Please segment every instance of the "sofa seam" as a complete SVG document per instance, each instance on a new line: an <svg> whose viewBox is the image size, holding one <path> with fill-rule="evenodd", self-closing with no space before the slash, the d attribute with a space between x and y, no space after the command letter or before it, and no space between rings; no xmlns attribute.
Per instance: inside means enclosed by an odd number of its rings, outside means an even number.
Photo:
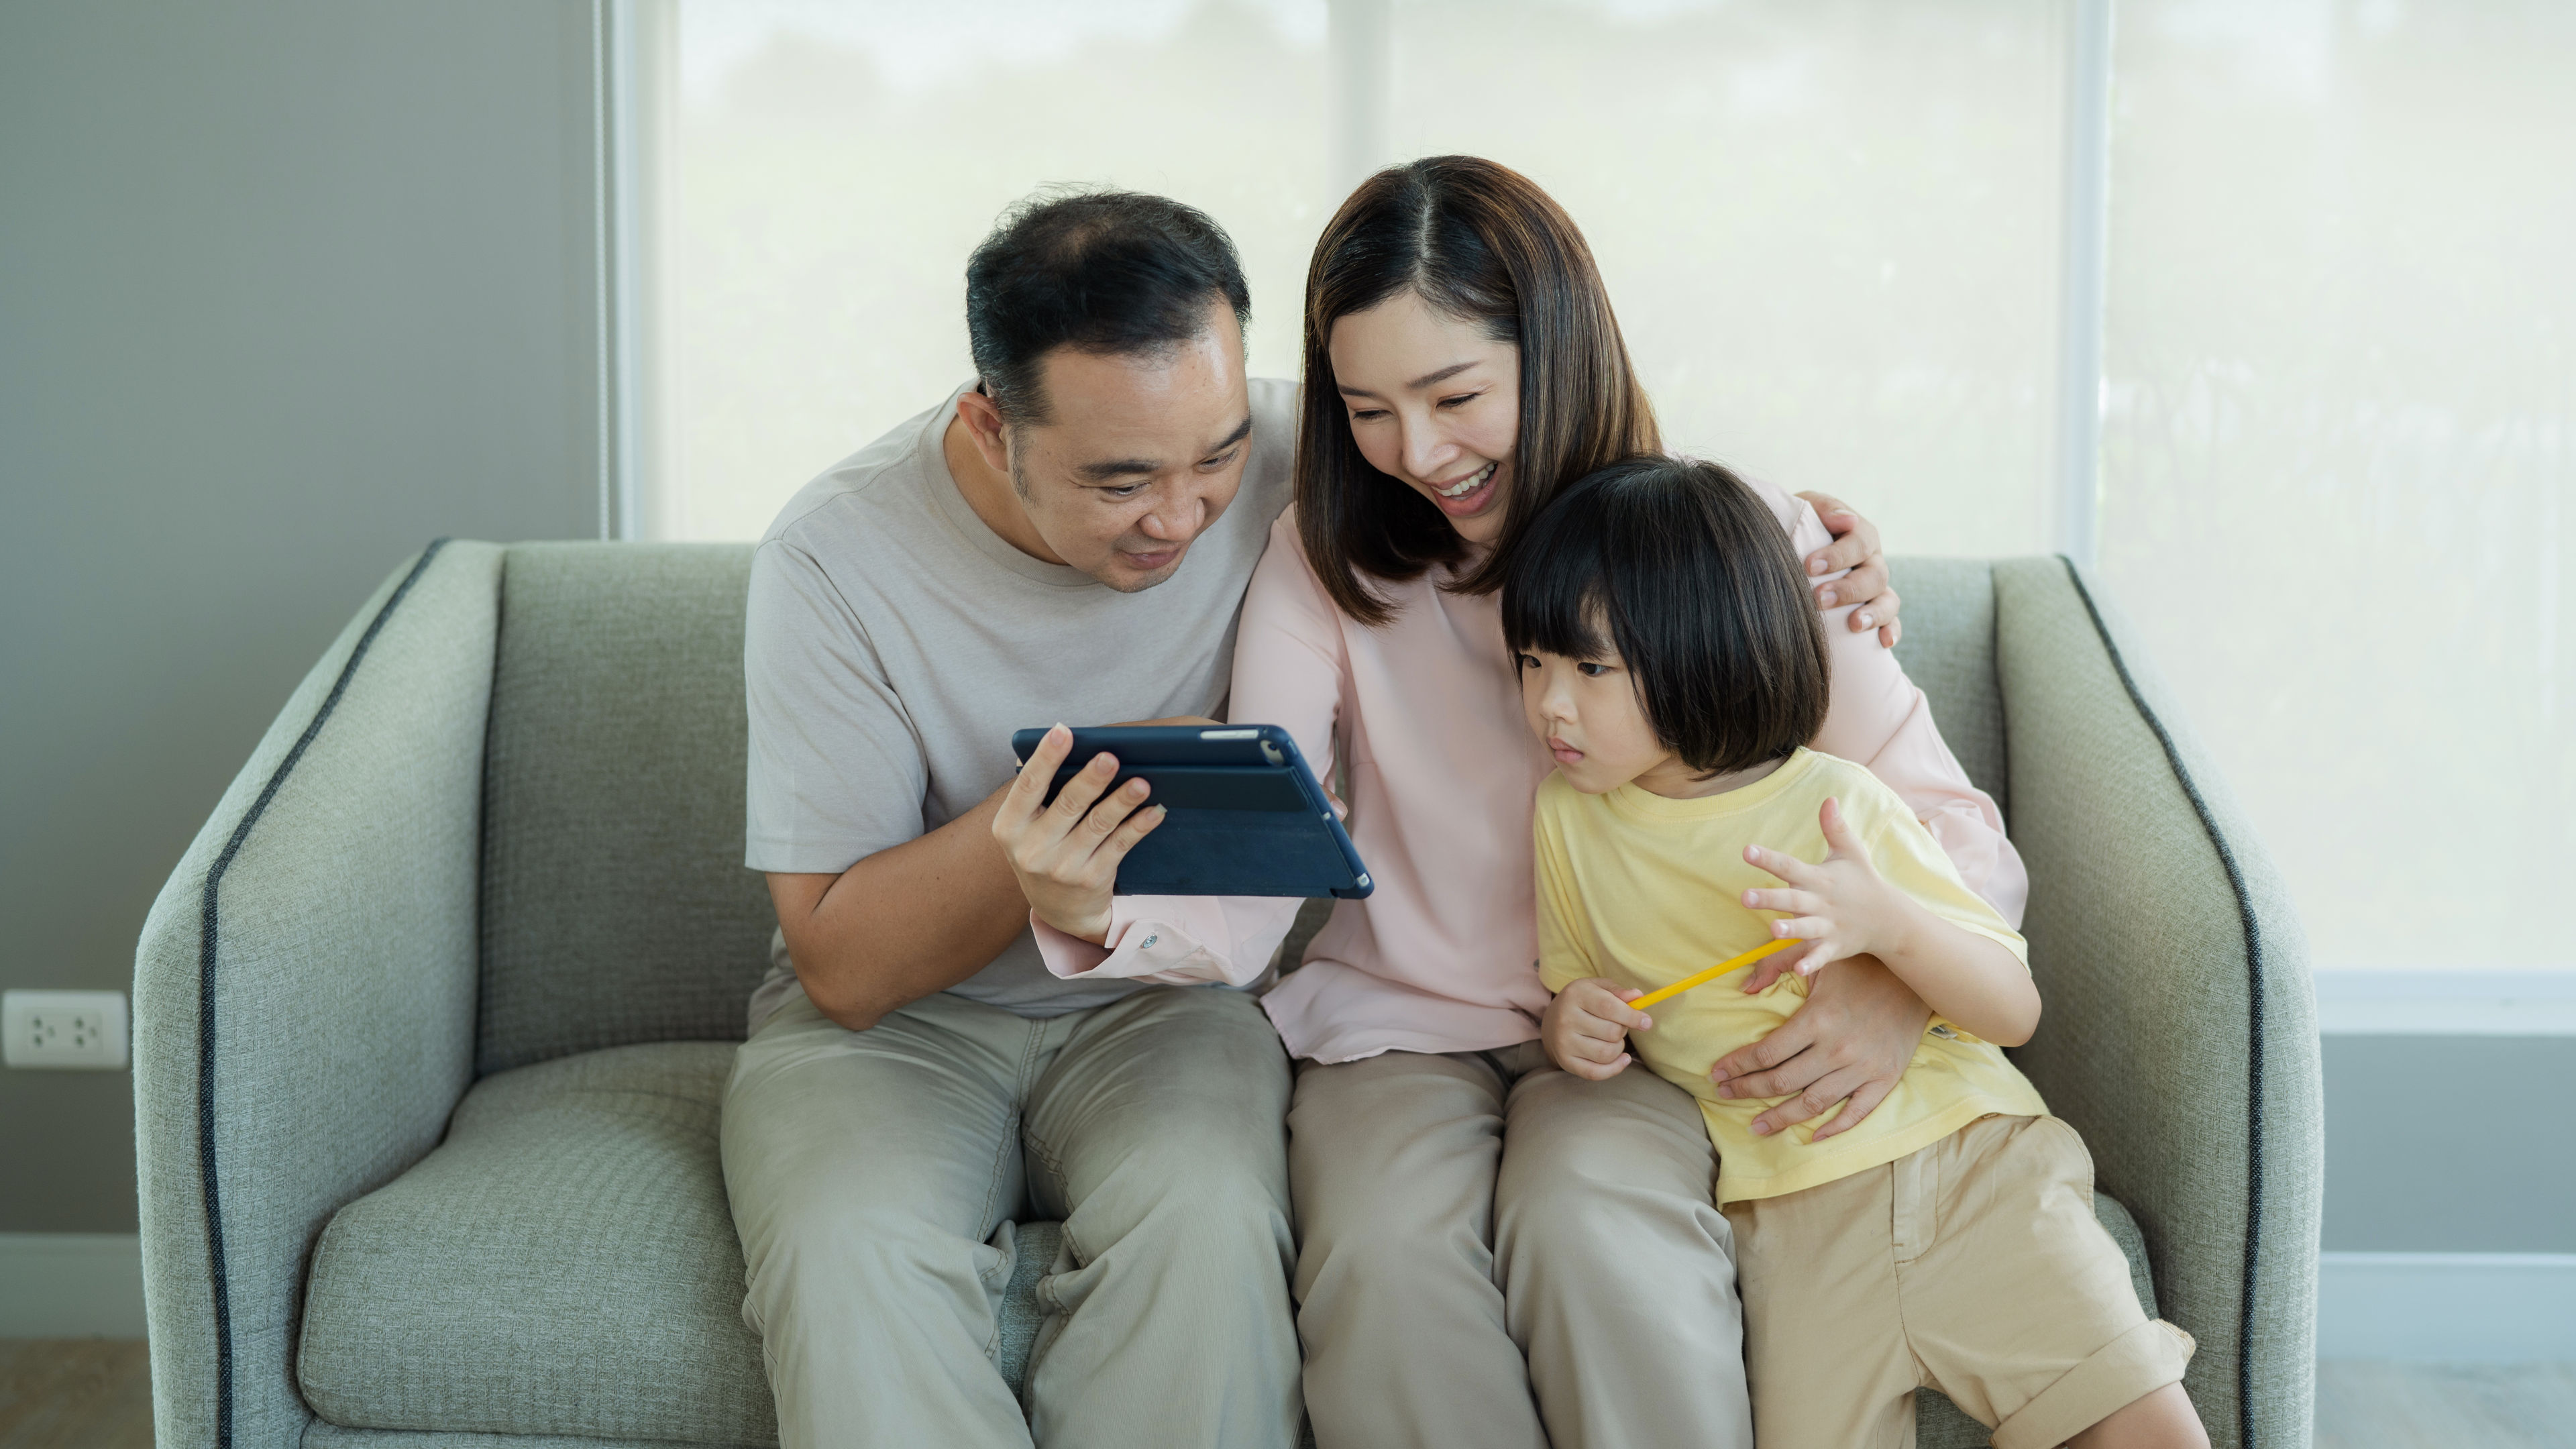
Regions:
<svg viewBox="0 0 2576 1449"><path fill-rule="evenodd" d="M2235 901L2247 958L2248 990L2247 1228L2242 1256L2236 1370L2240 1446L2256 1449L2252 1370L2264 1170L2262 1119L2265 1091L2263 938L2240 863L2206 799L2183 760L2175 737L2147 702L2081 573L2071 559L2058 555L2134 708L2151 730L2219 858Z"/></svg>
<svg viewBox="0 0 2576 1449"><path fill-rule="evenodd" d="M235 1405L233 1333L230 1318L229 1267L223 1232L214 1100L217 1037L216 998L220 884L244 842L333 713L378 635L411 589L450 540L444 537L433 539L364 629L326 696L235 827L200 886L199 1002L197 1096L199 1178L205 1218L216 1335L216 1449L232 1449Z"/></svg>

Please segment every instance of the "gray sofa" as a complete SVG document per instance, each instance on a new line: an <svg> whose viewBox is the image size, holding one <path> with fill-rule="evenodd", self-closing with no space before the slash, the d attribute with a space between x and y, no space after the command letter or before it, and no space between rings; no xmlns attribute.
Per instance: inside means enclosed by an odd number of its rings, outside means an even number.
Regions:
<svg viewBox="0 0 2576 1449"><path fill-rule="evenodd" d="M143 1234L159 1444L365 1448L775 1442L760 1347L738 1317L743 1272L717 1166L717 1102L773 921L760 880L740 867L744 733L740 654L746 547L438 544L394 572L296 691L160 895L138 949L136 1063ZM1906 658L1968 771L2001 801L2034 878L2028 932L2049 1015L2020 1063L2093 1146L2108 1221L2152 1270L2141 1289L2200 1341L2189 1384L2218 1444L2283 1449L2308 1440L2320 1152L2317 1053L2303 943L2282 886L2097 587L2057 559L1901 562ZM1036 1325L1027 1282L1014 1283L996 1358L1016 1376ZM1973 1426L1926 1396L1925 1444L1983 1443Z"/></svg>

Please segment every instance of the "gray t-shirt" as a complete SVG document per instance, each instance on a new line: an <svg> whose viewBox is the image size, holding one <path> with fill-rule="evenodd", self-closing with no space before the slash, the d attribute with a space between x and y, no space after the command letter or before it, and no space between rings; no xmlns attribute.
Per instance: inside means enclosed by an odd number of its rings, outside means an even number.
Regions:
<svg viewBox="0 0 2576 1449"><path fill-rule="evenodd" d="M1251 444L1239 493L1165 583L1136 594L1119 593L1070 568L1034 560L991 531L957 491L940 446L958 395L902 424L809 483L788 503L757 548L749 588L744 651L749 731L746 865L761 872L840 873L861 858L915 838L970 810L1016 772L1009 737L1022 727L1218 714L1228 687L1237 614L1269 528L1289 499L1294 384L1253 379ZM1123 981L1065 981L1048 974L1028 932L952 992L1036 1018L1099 1005L1137 988ZM780 939L773 947L774 969L752 1002L753 1030L797 989Z"/></svg>

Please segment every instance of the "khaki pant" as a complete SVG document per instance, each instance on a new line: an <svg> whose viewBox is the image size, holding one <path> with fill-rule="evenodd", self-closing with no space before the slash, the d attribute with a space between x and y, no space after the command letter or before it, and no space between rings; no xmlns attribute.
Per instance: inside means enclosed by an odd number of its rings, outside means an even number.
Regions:
<svg viewBox="0 0 2576 1449"><path fill-rule="evenodd" d="M1397 1052L1341 1065L1300 1064L1291 1116L1290 1162L1301 1240L1296 1279L1307 1405L1319 1449L1453 1445L1465 1449L1746 1448L1752 1443L1728 1223L1713 1204L1714 1153L1694 1098L1639 1066L1595 1084L1554 1069L1535 1042L1489 1052L1442 1055Z"/></svg>
<svg viewBox="0 0 2576 1449"><path fill-rule="evenodd" d="M1897 1161L1801 1191L1728 1205L1752 1330L1748 1364L1763 1449L1911 1449L1916 1389L1936 1386L1993 1433L1995 1449L2049 1449L2151 1391L2180 1380L2194 1344L2184 1331L2143 1313L2123 1253L2092 1214L2092 1159L2074 1128L2054 1117L1991 1116Z"/></svg>
<svg viewBox="0 0 2576 1449"><path fill-rule="evenodd" d="M1285 1282L1291 1249L1281 1125L1290 1086L1285 1054L1257 1003L1237 991L1161 987L1070 1016L1033 1020L943 994L908 1005L861 1034L839 1028L799 995L742 1047L724 1100L721 1142L726 1181L747 1264L746 1321L762 1338L785 1449L819 1446L1290 1446L1299 1426L1298 1361ZM1069 1258L1037 1290L1050 1313L1028 1364L1026 1417L995 1366L998 1299L1012 1267L996 1228L1015 1217L1063 1218Z"/></svg>

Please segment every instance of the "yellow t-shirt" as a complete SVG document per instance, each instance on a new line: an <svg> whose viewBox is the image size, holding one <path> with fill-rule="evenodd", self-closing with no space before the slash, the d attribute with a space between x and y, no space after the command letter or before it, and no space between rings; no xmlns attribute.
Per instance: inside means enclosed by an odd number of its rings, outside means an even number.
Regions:
<svg viewBox="0 0 2576 1449"><path fill-rule="evenodd" d="M1742 892L1781 884L1742 858L1749 843L1816 862L1827 854L1817 814L1824 799L1834 797L1883 876L1950 922L2003 943L2027 964L2026 945L1987 902L1970 891L1930 833L1894 792L1857 764L1802 748L1770 776L1740 789L1700 799L1669 799L1632 786L1588 797L1554 774L1538 790L1535 829L1541 974L1551 992L1590 976L1650 991L1765 942L1777 913L1746 910ZM1752 1120L1780 1099L1719 1100L1707 1073L1718 1058L1763 1036L1795 1013L1807 984L1792 971L1758 996L1741 992L1749 967L1649 1008L1655 1028L1633 1035L1632 1049L1644 1064L1697 1096L1720 1160L1719 1203L1792 1193L1905 1157L1987 1114L2038 1115L2047 1110L2039 1094L1995 1046L1935 1018L1899 1084L1867 1120L1818 1144L1812 1136L1833 1114L1764 1138L1750 1132Z"/></svg>

